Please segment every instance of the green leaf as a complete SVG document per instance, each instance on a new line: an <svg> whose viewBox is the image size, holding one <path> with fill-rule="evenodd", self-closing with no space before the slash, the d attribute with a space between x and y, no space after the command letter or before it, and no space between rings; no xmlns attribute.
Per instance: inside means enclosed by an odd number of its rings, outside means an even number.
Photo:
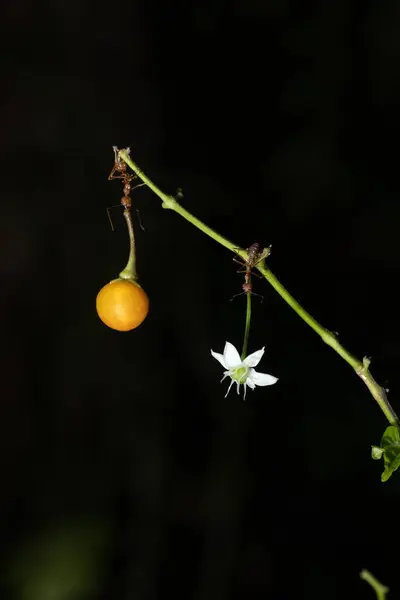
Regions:
<svg viewBox="0 0 400 600"><path fill-rule="evenodd" d="M398 427L393 425L389 426L388 426L383 435L381 441L381 446L384 447L388 445L396 444L400 444L400 431Z"/></svg>
<svg viewBox="0 0 400 600"><path fill-rule="evenodd" d="M396 426L392 425L387 427L382 437L380 446L372 446L371 455L374 460L379 460L383 455L384 461L384 471L381 476L381 481L385 483L400 466L400 429Z"/></svg>

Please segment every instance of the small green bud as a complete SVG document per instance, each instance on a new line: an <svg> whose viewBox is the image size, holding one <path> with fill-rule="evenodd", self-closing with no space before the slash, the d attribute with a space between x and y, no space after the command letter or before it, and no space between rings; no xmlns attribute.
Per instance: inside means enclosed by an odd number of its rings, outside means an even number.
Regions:
<svg viewBox="0 0 400 600"><path fill-rule="evenodd" d="M372 449L371 454L373 459L375 460L379 460L382 456L384 452L384 449L377 446L372 446Z"/></svg>

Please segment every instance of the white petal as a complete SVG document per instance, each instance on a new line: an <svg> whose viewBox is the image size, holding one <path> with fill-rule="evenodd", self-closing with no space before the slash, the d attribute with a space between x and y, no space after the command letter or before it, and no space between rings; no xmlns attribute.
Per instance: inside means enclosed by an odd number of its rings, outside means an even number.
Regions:
<svg viewBox="0 0 400 600"><path fill-rule="evenodd" d="M229 369L240 366L242 362L239 354L235 347L229 342L226 342L224 350L224 360L226 365L225 368Z"/></svg>
<svg viewBox="0 0 400 600"><path fill-rule="evenodd" d="M260 373L251 368L248 378L248 386L250 380L257 386L267 386L275 384L279 379L269 374Z"/></svg>
<svg viewBox="0 0 400 600"><path fill-rule="evenodd" d="M255 389L256 385L250 377L248 377L246 383L253 391Z"/></svg>
<svg viewBox="0 0 400 600"><path fill-rule="evenodd" d="M228 368L228 367L225 362L224 357L222 354L214 352L211 349L211 354L215 359L219 361L222 366L226 369Z"/></svg>
<svg viewBox="0 0 400 600"><path fill-rule="evenodd" d="M246 366L253 367L257 366L261 359L264 353L265 347L263 347L263 348L251 354L245 358L243 362Z"/></svg>

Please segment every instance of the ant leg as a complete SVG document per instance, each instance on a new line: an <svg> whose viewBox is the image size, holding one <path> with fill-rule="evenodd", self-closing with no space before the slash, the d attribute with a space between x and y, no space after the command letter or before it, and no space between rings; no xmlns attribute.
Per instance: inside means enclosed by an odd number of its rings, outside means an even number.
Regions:
<svg viewBox="0 0 400 600"><path fill-rule="evenodd" d="M250 293L254 296L260 297L259 298L262 300L259 302L263 303L264 298L265 297L261 295L253 292Z"/></svg>
<svg viewBox="0 0 400 600"><path fill-rule="evenodd" d="M110 212L111 207L112 208L117 208L121 207L121 204L117 204L119 205L113 205L109 207L106 208L107 213L111 227L112 231L115 231L115 228L114 228Z"/></svg>
<svg viewBox="0 0 400 600"><path fill-rule="evenodd" d="M115 231L109 209L110 208L112 207L107 207L106 209L107 213L111 228L113 232Z"/></svg>
<svg viewBox="0 0 400 600"><path fill-rule="evenodd" d="M141 221L140 214L138 209L135 209L137 214L138 219L140 227L144 233L146 231Z"/></svg>
<svg viewBox="0 0 400 600"><path fill-rule="evenodd" d="M116 164L114 164L114 166L109 176L108 175L108 180L119 179L124 179L124 174L114 175L117 170L119 173L119 166Z"/></svg>
<svg viewBox="0 0 400 600"><path fill-rule="evenodd" d="M272 247L270 245L268 248L264 248L264 249L259 256L255 261L252 266L253 269L260 263L264 261L270 254L271 252L270 248ZM263 277L262 276L257 274L258 273L253 273L255 274L259 277Z"/></svg>
<svg viewBox="0 0 400 600"><path fill-rule="evenodd" d="M246 294L246 292L243 292L236 294L230 298L229 302L230 300L230 302L234 300L236 297Z"/></svg>
<svg viewBox="0 0 400 600"><path fill-rule="evenodd" d="M260 262L264 261L265 257L261 257L254 263L252 268L255 269ZM258 273L254 270L253 272L252 270L252 274L260 278L264 278L263 277L262 275ZM268 254L267 255L268 257Z"/></svg>
<svg viewBox="0 0 400 600"><path fill-rule="evenodd" d="M254 271L252 271L252 275L254 275L261 279L264 277L260 274Z"/></svg>
<svg viewBox="0 0 400 600"><path fill-rule="evenodd" d="M242 259L240 260L236 258L231 259L235 262L236 262L242 266L245 267L247 263Z"/></svg>
<svg viewBox="0 0 400 600"><path fill-rule="evenodd" d="M119 151L119 150L117 146L113 146L112 148L113 148L115 159L115 163L118 163L119 155L118 157Z"/></svg>

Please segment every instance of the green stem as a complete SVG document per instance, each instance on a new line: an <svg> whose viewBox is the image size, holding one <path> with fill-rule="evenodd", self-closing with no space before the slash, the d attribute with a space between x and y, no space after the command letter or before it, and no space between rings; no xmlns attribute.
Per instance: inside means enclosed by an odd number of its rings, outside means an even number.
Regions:
<svg viewBox="0 0 400 600"><path fill-rule="evenodd" d="M125 279L137 282L138 278L136 270L136 262L135 243L134 230L130 211L126 208L123 213L127 224L130 242L130 249L129 256L127 264L123 270L119 275L120 279Z"/></svg>
<svg viewBox="0 0 400 600"><path fill-rule="evenodd" d="M361 361L355 357L340 344L336 335L317 322L293 297L270 270L264 266L264 260L256 267L259 271L291 308L320 336L322 340L336 352L350 365L365 384L376 401L389 422L393 425L399 425L399 419L388 401L385 389L380 386L374 379L369 370L370 361L366 357ZM181 206L173 196L163 193L141 170L131 159L129 155L129 148L118 152L120 156L136 174L162 201L162 206L175 211L207 235L231 251L239 255L246 261L248 257L247 250L239 249L236 244L223 237L194 216Z"/></svg>
<svg viewBox="0 0 400 600"><path fill-rule="evenodd" d="M162 207L168 209L172 209L196 227L212 238L223 246L232 251L237 253L246 259L247 253L239 249L235 244L216 232L185 209L178 203L174 197L163 192L152 182L130 158L128 150L123 150L119 152L120 159L121 157L136 174L162 201Z"/></svg>
<svg viewBox="0 0 400 600"><path fill-rule="evenodd" d="M248 341L249 337L251 318L251 292L247 292L249 293L246 293L247 298L246 319L244 339L243 344L241 358L242 361L246 358L247 354Z"/></svg>
<svg viewBox="0 0 400 600"><path fill-rule="evenodd" d="M389 591L389 589L378 581L370 572L364 569L360 574L361 579L362 579L369 583L374 590L376 594L378 600L385 600L386 595Z"/></svg>
<svg viewBox="0 0 400 600"><path fill-rule="evenodd" d="M323 341L340 355L355 371L365 384L376 401L389 422L393 425L399 425L398 417L388 401L385 389L376 382L369 370L370 360L365 356L362 362L345 349L339 342L336 335L332 332L325 328L312 317L293 297L270 270L263 265L257 266L257 268L271 285L293 310L321 337Z"/></svg>

